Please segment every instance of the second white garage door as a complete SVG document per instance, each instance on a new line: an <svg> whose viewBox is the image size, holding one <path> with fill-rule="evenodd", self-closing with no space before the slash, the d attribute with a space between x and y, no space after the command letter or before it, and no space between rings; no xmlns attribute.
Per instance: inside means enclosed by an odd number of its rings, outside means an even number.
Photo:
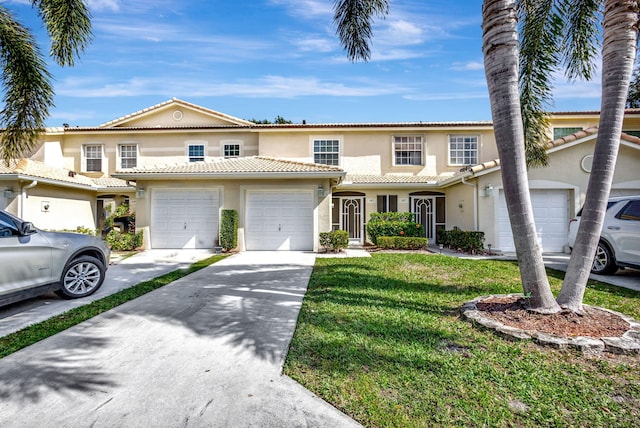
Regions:
<svg viewBox="0 0 640 428"><path fill-rule="evenodd" d="M248 191L246 197L246 210L245 241L247 250L313 250L313 191Z"/></svg>
<svg viewBox="0 0 640 428"><path fill-rule="evenodd" d="M567 243L569 214L568 203L568 191L556 189L535 189L530 191L539 242L544 252L563 252L564 247ZM506 202L503 191L500 191L499 198L498 225L498 248L503 251L511 252L515 251L514 243L506 206Z"/></svg>
<svg viewBox="0 0 640 428"><path fill-rule="evenodd" d="M218 222L219 194L217 190L154 190L152 194L151 209L151 247L155 249L196 249L213 248L218 234Z"/></svg>

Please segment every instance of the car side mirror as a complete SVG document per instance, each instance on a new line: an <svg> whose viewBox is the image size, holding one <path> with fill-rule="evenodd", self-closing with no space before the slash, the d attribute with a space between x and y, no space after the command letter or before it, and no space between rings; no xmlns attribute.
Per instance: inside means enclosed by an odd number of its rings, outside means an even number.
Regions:
<svg viewBox="0 0 640 428"><path fill-rule="evenodd" d="M36 232L36 228L34 226L31 222L24 222L20 224L20 226L19 231L22 236L23 234L23 236L32 234Z"/></svg>

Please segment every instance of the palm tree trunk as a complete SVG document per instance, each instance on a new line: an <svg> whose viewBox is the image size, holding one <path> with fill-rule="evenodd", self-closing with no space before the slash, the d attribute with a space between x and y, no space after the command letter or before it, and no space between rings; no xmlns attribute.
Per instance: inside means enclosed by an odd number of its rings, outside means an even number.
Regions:
<svg viewBox="0 0 640 428"><path fill-rule="evenodd" d="M638 2L634 0L606 0L603 30L602 81L602 96L599 129L594 154L592 169L589 179L581 221L566 275L558 299L560 305L574 311L582 311L582 302L590 270L596 250L604 218L618 153L626 100L636 52L638 32Z"/></svg>
<svg viewBox="0 0 640 428"><path fill-rule="evenodd" d="M515 0L484 0L483 5L483 47L485 71L489 91L495 136L501 164L501 171L504 190L524 292L529 297L530 309L541 313L552 313L560 310L551 292L544 265L541 248L538 243L528 185L524 141L524 134L520 106L518 80L518 36Z"/></svg>

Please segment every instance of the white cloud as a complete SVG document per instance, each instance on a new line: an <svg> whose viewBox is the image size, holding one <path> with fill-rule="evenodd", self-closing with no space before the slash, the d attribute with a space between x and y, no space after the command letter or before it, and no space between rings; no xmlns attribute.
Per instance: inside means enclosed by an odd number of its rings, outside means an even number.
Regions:
<svg viewBox="0 0 640 428"><path fill-rule="evenodd" d="M57 95L81 98L93 98L124 97L158 95L169 97L232 96L255 98L293 98L305 96L363 97L395 94L407 92L407 88L397 85L380 82L356 82L352 84L329 81L324 81L315 77L288 77L271 75L244 81L244 80L231 83L223 83L211 81L207 82L196 79L167 79L163 77L145 78L134 78L117 83L106 83L91 79L80 80L76 79L68 79L59 83L56 89Z"/></svg>
<svg viewBox="0 0 640 428"><path fill-rule="evenodd" d="M87 4L90 9L99 11L106 10L117 12L120 10L120 0L87 0Z"/></svg>
<svg viewBox="0 0 640 428"><path fill-rule="evenodd" d="M274 5L284 7L289 15L291 15L297 18L308 19L315 19L321 16L333 16L333 10L332 8L333 2L329 0L270 0L270 3Z"/></svg>
<svg viewBox="0 0 640 428"><path fill-rule="evenodd" d="M330 52L336 49L336 41L327 38L313 37L309 37L292 41L293 43L300 51L307 52Z"/></svg>
<svg viewBox="0 0 640 428"><path fill-rule="evenodd" d="M412 45L421 44L424 40L424 30L417 25L404 20L394 20L392 21L385 21L383 28L378 34L374 35L374 42L384 45Z"/></svg>
<svg viewBox="0 0 640 428"><path fill-rule="evenodd" d="M472 71L483 70L485 65L481 62L477 61L470 61L465 63L461 62L455 62L451 65L451 69L455 71Z"/></svg>

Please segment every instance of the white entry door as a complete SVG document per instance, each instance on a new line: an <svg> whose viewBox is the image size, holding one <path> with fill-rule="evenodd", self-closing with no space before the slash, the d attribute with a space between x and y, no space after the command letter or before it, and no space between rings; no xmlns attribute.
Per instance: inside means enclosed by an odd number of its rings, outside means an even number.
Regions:
<svg viewBox="0 0 640 428"><path fill-rule="evenodd" d="M151 222L150 229L151 247L157 249L168 249L179 248L190 249L213 248L218 235L219 195L217 190L168 190L153 190L151 204Z"/></svg>
<svg viewBox="0 0 640 428"><path fill-rule="evenodd" d="M339 226L340 230L348 231L349 239L350 244L363 244L365 235L364 226L364 197L354 196L352 197L340 197L340 222Z"/></svg>
<svg viewBox="0 0 640 428"><path fill-rule="evenodd" d="M291 250L308 251L313 250L314 238L314 191L247 191L246 198L246 209L245 242L247 250Z"/></svg>
<svg viewBox="0 0 640 428"><path fill-rule="evenodd" d="M557 189L535 189L530 191L539 243L544 252L563 252L568 240L569 207L568 202L569 195L567 190ZM504 194L501 189L499 196L498 223L498 248L503 251L511 252L515 250Z"/></svg>

